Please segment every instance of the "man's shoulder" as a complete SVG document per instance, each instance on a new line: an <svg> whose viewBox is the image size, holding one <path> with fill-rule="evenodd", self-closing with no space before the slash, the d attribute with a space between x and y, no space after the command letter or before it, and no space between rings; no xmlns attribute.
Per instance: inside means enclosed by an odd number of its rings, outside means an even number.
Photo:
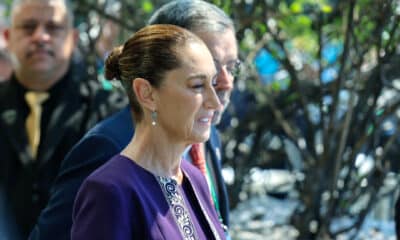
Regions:
<svg viewBox="0 0 400 240"><path fill-rule="evenodd" d="M134 129L129 107L127 106L121 110L115 113L96 124L93 128L88 131L84 138L87 138L97 136L102 136L107 137L111 139L114 139L117 143L126 145L129 141L133 134Z"/></svg>
<svg viewBox="0 0 400 240"><path fill-rule="evenodd" d="M18 104L19 100L19 94L17 94L17 89L16 84L12 84L11 80L8 80L4 82L0 82L0 125L3 120L7 123L15 122L13 121L17 119L16 118L20 110Z"/></svg>
<svg viewBox="0 0 400 240"><path fill-rule="evenodd" d="M61 175L67 175L72 171L78 171L82 173L86 172L88 175L95 169L109 160L113 156L120 152L129 142L133 134L133 125L130 120L129 108L124 108L124 109L99 122L85 134L83 138L71 149L63 161L61 167L60 166ZM100 151L93 151L93 149L97 149Z"/></svg>
<svg viewBox="0 0 400 240"><path fill-rule="evenodd" d="M117 88L106 88L102 85L100 81L96 80L91 80L82 78L77 81L79 89L79 97L83 103L86 107L84 119L85 119L84 128L86 132L102 120L110 116L120 110L128 104L128 100L125 93L121 89Z"/></svg>
<svg viewBox="0 0 400 240"><path fill-rule="evenodd" d="M105 81L89 75L85 64L82 59L76 58L71 63L70 69L67 74L69 82L72 84L74 91L78 88L79 97L87 104L89 108L87 112L92 115L96 115L97 122L102 119L121 109L128 104L128 100L122 88Z"/></svg>
<svg viewBox="0 0 400 240"><path fill-rule="evenodd" d="M128 132L132 132L133 131L133 127L132 116L131 118L129 107L126 106L119 111L106 118L98 123L91 129L90 129L86 135L95 135L100 134L109 135L113 135L119 132L120 131Z"/></svg>
<svg viewBox="0 0 400 240"><path fill-rule="evenodd" d="M6 99L7 99L11 92L7 89L9 89L9 83L7 82L0 82L0 100L1 98L0 105L0 112L4 107L3 105L7 103Z"/></svg>
<svg viewBox="0 0 400 240"><path fill-rule="evenodd" d="M2 98L11 94L13 94L9 91L11 87L12 87L11 80L8 80L0 82L0 97Z"/></svg>
<svg viewBox="0 0 400 240"><path fill-rule="evenodd" d="M98 81L93 80L91 81L87 81L83 84L81 84L81 94L89 97L92 105L105 115L109 115L108 112L114 112L122 108L127 105L128 101L126 95L121 88L115 87L110 87L112 88L107 87L102 83Z"/></svg>
<svg viewBox="0 0 400 240"><path fill-rule="evenodd" d="M5 87L9 85L10 81L11 80L7 80L3 81L0 81L0 89L4 89Z"/></svg>

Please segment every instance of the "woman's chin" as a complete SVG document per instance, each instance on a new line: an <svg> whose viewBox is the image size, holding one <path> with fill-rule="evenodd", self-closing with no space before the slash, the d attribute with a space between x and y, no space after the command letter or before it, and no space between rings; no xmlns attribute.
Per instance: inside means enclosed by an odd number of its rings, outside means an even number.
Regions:
<svg viewBox="0 0 400 240"><path fill-rule="evenodd" d="M198 134L193 138L193 142L196 143L205 142L209 139L210 135L210 132L209 131L205 133Z"/></svg>

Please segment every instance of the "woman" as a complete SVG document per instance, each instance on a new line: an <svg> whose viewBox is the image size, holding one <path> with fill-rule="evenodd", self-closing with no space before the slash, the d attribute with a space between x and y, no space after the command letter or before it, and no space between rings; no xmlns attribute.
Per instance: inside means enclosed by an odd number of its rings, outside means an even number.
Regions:
<svg viewBox="0 0 400 240"><path fill-rule="evenodd" d="M72 239L225 239L224 233L212 204L206 181L201 172L189 163L180 159L184 151L191 144L205 141L209 138L211 121L215 111L222 109L213 87L217 73L212 57L206 46L197 36L182 28L171 25L150 25L137 32L121 47L114 49L106 61L106 78L120 78L130 100L133 117L136 125L134 137L123 151L105 164L88 177L82 185L75 201L73 216Z"/></svg>

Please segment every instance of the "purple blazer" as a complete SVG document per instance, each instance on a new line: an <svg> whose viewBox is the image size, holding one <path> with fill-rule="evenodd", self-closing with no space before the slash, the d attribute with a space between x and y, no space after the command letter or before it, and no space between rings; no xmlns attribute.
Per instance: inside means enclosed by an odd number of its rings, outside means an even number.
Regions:
<svg viewBox="0 0 400 240"><path fill-rule="evenodd" d="M181 161L181 168L184 174L183 184L179 188L184 200L196 233L195 238L183 238L183 232L190 231L184 227L180 228L176 220L176 213L173 209L180 211L178 207L171 208L165 196L168 188L163 189L155 176L129 159L121 155L117 155L90 175L83 183L75 200L73 212L73 225L71 231L71 239L111 239L115 240L138 239L142 240L149 239L225 239L225 235L214 208L212 204L206 180L199 170L186 161Z"/></svg>

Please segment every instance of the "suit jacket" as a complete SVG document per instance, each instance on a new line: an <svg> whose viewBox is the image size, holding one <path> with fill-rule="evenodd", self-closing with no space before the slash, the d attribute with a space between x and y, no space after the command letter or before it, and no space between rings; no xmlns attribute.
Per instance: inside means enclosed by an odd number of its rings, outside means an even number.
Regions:
<svg viewBox="0 0 400 240"><path fill-rule="evenodd" d="M141 167L132 160L121 155L117 155L91 174L84 182L80 188L74 204L73 215L73 225L71 232L71 239L110 239L114 240L137 239L143 240L160 239L183 239L183 231L188 237L184 239L191 239L196 236L200 239L225 239L224 233L215 210L210 200L211 195L205 178L199 170L187 161L182 161L180 166L185 177L180 186L171 178L158 179L153 174ZM187 209L190 219L186 218L182 209ZM183 203L176 201L177 195L181 196ZM183 220L190 220L190 224Z"/></svg>
<svg viewBox="0 0 400 240"><path fill-rule="evenodd" d="M4 203L6 208L10 210L10 214L1 216L6 223L15 222L18 230L24 239L28 237L41 211L46 205L49 198L50 189L57 174L61 162L69 151L95 123L121 108L121 104L125 105L127 100L114 96L115 92L103 90L100 85L89 81L81 74L74 71L75 64L71 64L71 68L59 83L63 82L61 92L52 103L55 106L48 116L48 124L42 129L40 145L37 158L33 159L29 150L25 125L26 114L22 114L22 109L27 107L23 96L20 92L21 88L15 77L0 85L0 183L3 187Z"/></svg>
<svg viewBox="0 0 400 240"><path fill-rule="evenodd" d="M98 124L86 134L84 138L71 150L61 165L60 172L54 185L51 196L46 208L42 212L36 225L29 239L51 239L55 236L59 239L70 239L69 235L72 223L72 209L75 197L80 186L85 178L90 175L93 171L122 150L132 138L134 129L133 128L130 110L128 107ZM227 193L221 173L221 165L220 142L217 131L213 126L210 138L206 145L207 156L211 156L207 160L215 171L213 174L215 176L221 215L225 224L228 225L228 216L229 210Z"/></svg>

